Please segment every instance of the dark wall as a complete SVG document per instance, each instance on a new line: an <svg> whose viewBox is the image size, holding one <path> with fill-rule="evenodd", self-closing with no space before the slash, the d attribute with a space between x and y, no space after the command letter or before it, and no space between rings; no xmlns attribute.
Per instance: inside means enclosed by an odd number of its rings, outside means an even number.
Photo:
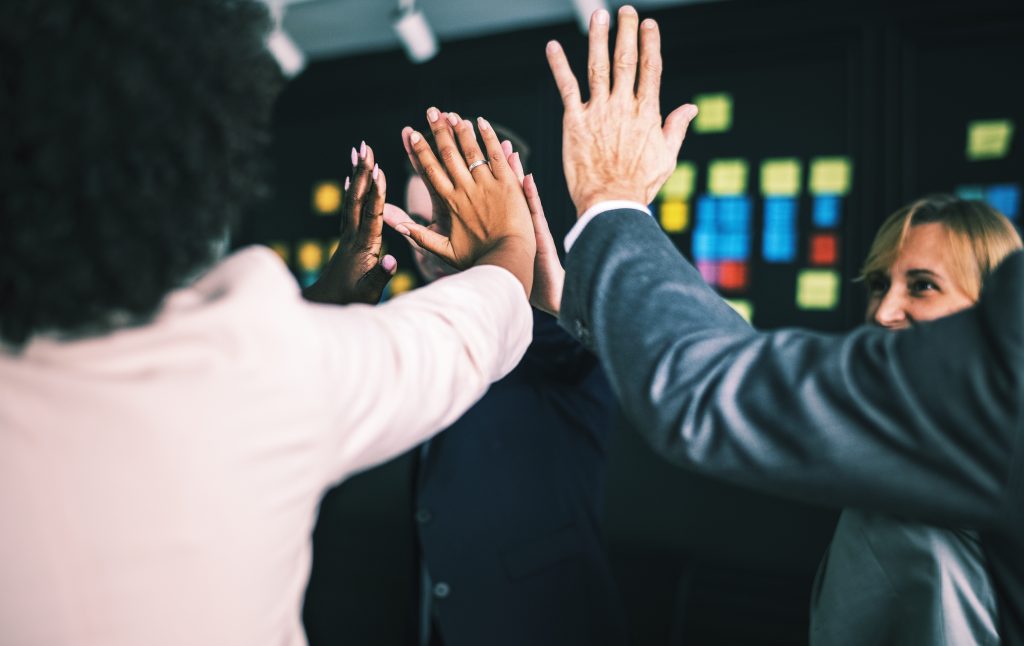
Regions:
<svg viewBox="0 0 1024 646"><path fill-rule="evenodd" d="M663 113L703 92L728 92L734 100L733 126L727 133L689 136L680 157L698 165L698 193L703 191L708 162L722 157L748 160L753 214L749 286L731 295L751 300L758 327L801 325L827 330L845 330L860 322L865 301L853 279L877 225L895 208L925 192L1024 182L1020 127L1024 125L1024 88L1019 81L1020 61L1024 60L1024 9L1020 3L968 2L734 2L659 11L664 49ZM623 424L610 450L607 520L608 542L638 643L799 643L805 639L809 585L834 523L835 513L744 491L680 471L660 461ZM546 67L544 43L559 38L583 78L586 44L574 25L568 25L445 44L438 58L422 66L412 66L399 51L313 64L290 85L279 103L276 120L276 196L265 213L250 219L237 237L241 243L327 240L336 235L337 219L311 213L310 188L319 179L342 180L349 171L348 150L365 138L389 175L390 200L400 202L406 171L399 133L402 126L424 127L424 108L434 105L509 126L533 145L531 162L558 240L572 223L572 210L560 171L560 103ZM324 500L306 616L312 643L404 644L412 639L415 545L412 530L408 456L345 482ZM854 168L852 190L842 198L842 219L834 231L841 244L834 268L842 278L838 306L820 311L801 310L794 301L796 274L809 265L807 250L813 197L805 188L798 197L800 257L785 265L768 263L759 257L763 201L758 192L757 167L767 157L797 157L805 163L819 155L849 156ZM1012 118L1018 127L1008 156L990 161L968 161L964 149L969 120ZM692 252L692 229L673 237L684 252ZM389 237L390 248L408 268L401 241Z"/></svg>

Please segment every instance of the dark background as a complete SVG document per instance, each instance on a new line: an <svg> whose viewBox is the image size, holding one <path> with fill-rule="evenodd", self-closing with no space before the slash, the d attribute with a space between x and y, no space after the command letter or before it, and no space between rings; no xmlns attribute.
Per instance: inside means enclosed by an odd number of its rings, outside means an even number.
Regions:
<svg viewBox="0 0 1024 646"><path fill-rule="evenodd" d="M733 98L733 128L725 134L689 135L680 158L698 163L698 192L702 192L708 159L730 157L745 158L752 169L748 192L754 200L754 252L749 298L755 305L754 324L764 328L797 325L838 332L859 324L865 306L861 288L852 280L883 217L915 197L967 184L1024 183L1020 129L1024 124L1024 2L784 2L738 0L648 13L661 23L664 56L663 113L703 92L729 92ZM608 545L637 644L797 644L805 641L810 581L832 531L837 511L803 506L696 477L663 463L622 424L610 446L607 503ZM399 132L403 125L425 128L424 109L432 105L509 126L532 145L531 163L557 240L570 228L573 214L560 168L560 102L546 65L543 45L553 37L563 43L579 77L585 79L586 42L574 24L444 44L434 61L414 67L400 51L314 63L288 86L275 117L275 196L264 212L246 222L236 239L239 244L328 240L336 235L338 218L315 215L310 205L312 185L324 179L342 180L350 170L349 149L365 138L388 173L390 200L401 204L406 168ZM415 557L409 455L348 480L325 498L315 538L315 567L306 604L311 644L404 644L414 642ZM849 155L854 167L852 191L843 201L838 268L844 281L838 308L821 312L799 311L794 302L795 273L806 265L806 237L811 208L805 185L808 159L821 155ZM759 264L757 171L762 158L797 156L804 164L799 261L789 266ZM968 120L1010 118L1017 126L1008 158L970 163L964 153ZM388 239L403 268L412 266L400 240ZM677 243L688 253L689 236L680 236Z"/></svg>

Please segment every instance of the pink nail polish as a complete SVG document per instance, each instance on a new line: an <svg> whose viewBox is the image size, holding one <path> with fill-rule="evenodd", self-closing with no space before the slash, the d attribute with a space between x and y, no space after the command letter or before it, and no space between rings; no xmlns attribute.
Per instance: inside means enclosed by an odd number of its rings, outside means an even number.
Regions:
<svg viewBox="0 0 1024 646"><path fill-rule="evenodd" d="M345 180L344 189L346 191L348 191L350 187L350 183L351 183L350 177L347 176Z"/></svg>
<svg viewBox="0 0 1024 646"><path fill-rule="evenodd" d="M410 233L409 229L405 226L401 224L395 226L395 230L399 233L406 236L410 235Z"/></svg>
<svg viewBox="0 0 1024 646"><path fill-rule="evenodd" d="M432 107L427 110L427 115L428 121L432 123L436 122L439 117L439 112L436 108Z"/></svg>
<svg viewBox="0 0 1024 646"><path fill-rule="evenodd" d="M422 138L422 137L418 132L414 131L410 136L410 140L411 144L415 144L419 142Z"/></svg>
<svg viewBox="0 0 1024 646"><path fill-rule="evenodd" d="M478 126L481 131L486 131L490 129L490 124L486 119L482 117L478 117Z"/></svg>
<svg viewBox="0 0 1024 646"><path fill-rule="evenodd" d="M359 156L361 159L365 159L367 149L365 141L362 141L360 147Z"/></svg>
<svg viewBox="0 0 1024 646"><path fill-rule="evenodd" d="M387 255L381 261L382 267L389 273L393 273L397 266L397 261L393 256Z"/></svg>
<svg viewBox="0 0 1024 646"><path fill-rule="evenodd" d="M607 25L609 22L609 14L606 10L602 9L597 11L594 15L596 23L602 25Z"/></svg>
<svg viewBox="0 0 1024 646"><path fill-rule="evenodd" d="M355 148L353 147L351 151L351 161L354 168L358 165L358 154Z"/></svg>
<svg viewBox="0 0 1024 646"><path fill-rule="evenodd" d="M454 127L459 123L459 116L454 112L448 114L448 120L451 126Z"/></svg>
<svg viewBox="0 0 1024 646"><path fill-rule="evenodd" d="M378 163L377 165L375 162L371 175L373 180L376 181L378 177L379 171Z"/></svg>

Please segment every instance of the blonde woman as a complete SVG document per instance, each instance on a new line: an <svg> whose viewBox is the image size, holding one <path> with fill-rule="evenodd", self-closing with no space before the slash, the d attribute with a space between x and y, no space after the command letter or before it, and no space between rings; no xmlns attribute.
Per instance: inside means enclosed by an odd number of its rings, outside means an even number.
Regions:
<svg viewBox="0 0 1024 646"><path fill-rule="evenodd" d="M999 643L996 601L986 559L978 533L962 529L934 527L889 515L847 508L841 516L832 542L819 569L812 599L811 644L850 644L951 645ZM893 331L956 313L977 303L986 277L1006 256L1022 247L1020 236L1006 218L985 204L937 194L914 202L891 215L878 231L861 274L869 294L866 321Z"/></svg>

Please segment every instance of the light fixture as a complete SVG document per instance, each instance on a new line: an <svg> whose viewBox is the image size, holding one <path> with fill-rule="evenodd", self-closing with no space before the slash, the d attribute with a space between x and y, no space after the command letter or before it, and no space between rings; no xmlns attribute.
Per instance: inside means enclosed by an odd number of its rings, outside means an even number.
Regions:
<svg viewBox="0 0 1024 646"><path fill-rule="evenodd" d="M438 42L425 16L415 5L415 0L399 0L398 7L393 23L393 27L410 60L415 63L422 63L428 61L436 55L439 49Z"/></svg>
<svg viewBox="0 0 1024 646"><path fill-rule="evenodd" d="M276 59L283 73L290 78L295 76L303 70L306 64L306 58L304 53L291 37L283 30L282 21L286 3L282 0L268 0L268 6L274 21L274 27L267 37L266 44L268 49Z"/></svg>
<svg viewBox="0 0 1024 646"><path fill-rule="evenodd" d="M578 19L581 30L584 34L588 33L590 20L592 15L595 11L603 9L607 11L608 7L606 0L572 0Z"/></svg>

